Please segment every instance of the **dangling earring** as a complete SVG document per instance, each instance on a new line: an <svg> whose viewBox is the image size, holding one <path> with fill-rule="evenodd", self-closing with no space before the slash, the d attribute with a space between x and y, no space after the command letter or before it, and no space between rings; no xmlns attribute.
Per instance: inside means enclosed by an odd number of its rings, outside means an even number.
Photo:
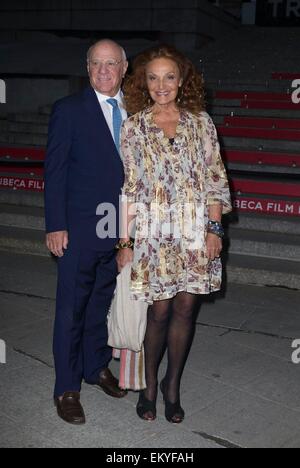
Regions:
<svg viewBox="0 0 300 468"><path fill-rule="evenodd" d="M152 103L152 100L149 94L145 91L144 90L143 94L146 101L146 97L147 98L147 105L150 107ZM147 97L148 96L148 99Z"/></svg>
<svg viewBox="0 0 300 468"><path fill-rule="evenodd" d="M181 93L178 93L177 99L177 103L180 104L183 92L182 94L182 91L181 86L179 86L180 92Z"/></svg>

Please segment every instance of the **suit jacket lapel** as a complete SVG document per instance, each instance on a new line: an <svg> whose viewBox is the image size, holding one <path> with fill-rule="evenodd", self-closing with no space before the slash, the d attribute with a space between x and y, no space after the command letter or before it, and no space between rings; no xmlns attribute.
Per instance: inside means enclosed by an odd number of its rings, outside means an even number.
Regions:
<svg viewBox="0 0 300 468"><path fill-rule="evenodd" d="M84 94L84 103L85 107L93 119L94 124L99 131L99 140L102 136L103 139L103 131L106 137L110 140L115 149L115 144L103 113L95 92L92 87L89 87L84 90L83 96Z"/></svg>

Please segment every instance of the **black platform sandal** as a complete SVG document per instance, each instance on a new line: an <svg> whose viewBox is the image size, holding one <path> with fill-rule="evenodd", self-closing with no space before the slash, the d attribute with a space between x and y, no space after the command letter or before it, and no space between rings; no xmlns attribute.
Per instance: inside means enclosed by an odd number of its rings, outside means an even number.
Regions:
<svg viewBox="0 0 300 468"><path fill-rule="evenodd" d="M156 401L151 401L146 398L144 394L144 392L140 392L139 400L137 406L136 411L137 409L137 414L142 420L151 422L155 421L157 416ZM146 418L146 414L148 413L152 413L153 417Z"/></svg>
<svg viewBox="0 0 300 468"><path fill-rule="evenodd" d="M181 406L180 400L174 403L169 402L166 397L165 384L165 380L163 380L160 385L160 389L163 395L163 397L165 405L165 416L167 421L173 424L179 424L183 422L185 417L185 413L182 407Z"/></svg>

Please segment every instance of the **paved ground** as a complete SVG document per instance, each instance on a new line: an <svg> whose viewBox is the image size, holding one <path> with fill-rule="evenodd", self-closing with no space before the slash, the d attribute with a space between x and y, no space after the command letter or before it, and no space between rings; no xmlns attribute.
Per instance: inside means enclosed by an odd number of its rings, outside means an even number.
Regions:
<svg viewBox="0 0 300 468"><path fill-rule="evenodd" d="M71 427L58 419L52 401L54 374L51 347L54 311L55 265L51 260L25 256L16 256L0 253L0 339L5 340L7 348L7 363L0 365L0 447L70 447L141 448L250 447L300 447L300 366L292 363L292 341L300 338L300 292L281 289L228 285L226 294L215 297L215 302L203 304L199 315L196 336L184 378L182 400L187 416L184 424L174 428L164 420L161 398L158 405L159 417L155 423L142 423L135 414L136 394L132 393L124 400L115 401L93 387L83 386L82 398L88 422L84 427ZM117 362L111 366L117 371Z"/></svg>

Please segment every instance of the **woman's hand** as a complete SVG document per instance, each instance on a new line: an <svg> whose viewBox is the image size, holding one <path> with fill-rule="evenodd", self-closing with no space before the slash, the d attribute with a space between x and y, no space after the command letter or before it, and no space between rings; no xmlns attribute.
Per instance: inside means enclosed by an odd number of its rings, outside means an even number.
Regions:
<svg viewBox="0 0 300 468"><path fill-rule="evenodd" d="M119 274L125 266L129 263L131 263L133 262L134 254L133 250L130 248L126 248L124 249L120 249L118 253L116 258L118 266L118 268Z"/></svg>
<svg viewBox="0 0 300 468"><path fill-rule="evenodd" d="M207 255L208 259L212 261L220 257L223 247L223 242L217 235L209 233L207 235L206 245L207 247Z"/></svg>

